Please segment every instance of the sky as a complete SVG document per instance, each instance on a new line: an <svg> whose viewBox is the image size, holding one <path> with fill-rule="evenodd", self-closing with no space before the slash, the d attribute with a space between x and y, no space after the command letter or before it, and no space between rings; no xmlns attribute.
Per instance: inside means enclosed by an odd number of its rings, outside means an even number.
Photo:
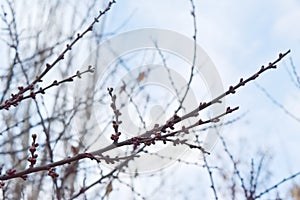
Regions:
<svg viewBox="0 0 300 200"><path fill-rule="evenodd" d="M291 57L300 75L300 28L299 24L300 14L300 2L295 0L267 0L263 1L253 0L239 1L235 0L221 1L213 0L207 1L195 0L197 29L197 42L206 52L215 65L220 75L224 88L228 88L229 86L238 82L241 77L245 78L257 71L261 65L266 65L277 58L279 53L291 49L290 55L279 64L278 69L267 72L258 78L258 80L239 90L233 95L226 98L226 104L230 106L240 106L239 110L224 119L228 120L243 116L240 120L223 128L222 133L227 140L234 155L250 162L250 158L255 157L259 151L264 151L273 156L269 166L273 174L271 182L275 183L295 172L300 171L299 151L300 131L300 123L287 115L277 106L260 90L256 84L265 88L270 95L290 112L300 118L300 91L292 82L288 72L292 70L290 63ZM175 0L128 0L124 1L118 0L107 16L105 29L107 32L114 31L118 34L138 29L149 28L155 28L171 30L191 38L193 34L193 20L190 13L191 5L189 1ZM180 173L189 173L193 179L205 177L204 170L199 174L193 170L186 170L194 167L188 166L177 169ZM220 154L224 149L219 141L212 152L212 156ZM179 183L183 180L190 181L186 176L179 175L174 183ZM174 166L170 166L169 171L174 170ZM140 190L148 190L142 186ZM190 160L194 159L192 155Z"/></svg>
<svg viewBox="0 0 300 200"><path fill-rule="evenodd" d="M300 169L300 162L298 158L300 136L299 132L300 123L288 116L277 106L258 88L257 84L265 88L271 96L293 114L300 117L299 110L300 91L292 82L287 71L291 71L290 58L292 58L299 74L300 52L300 28L299 24L300 14L300 2L295 0L281 1L277 0L257 1L238 1L234 0L224 1L195 1L198 36L198 44L205 50L216 66L222 79L224 88L237 82L239 78L251 75L259 69L261 65L266 65L271 61L275 60L280 52L284 52L291 48L291 54L281 62L276 70L267 72L256 81L239 90L236 95L226 98L227 105L240 105L239 112L225 118L230 119L243 115L243 118L228 127L224 128L222 134L231 141L234 154L239 157L239 148L245 144L246 148L240 156L253 157L258 151L262 150L272 155L270 167L273 173L272 181L276 182ZM191 8L189 1L181 1L177 0L169 1L143 0L139 1L129 0L128 1L118 2L114 8L108 21L110 27L125 19L129 19L126 25L120 29L120 32L143 28L159 28L172 30L192 38L193 28L190 12ZM222 151L222 147L220 143L215 147L214 152Z"/></svg>
<svg viewBox="0 0 300 200"><path fill-rule="evenodd" d="M266 65L271 61L275 60L280 52L284 52L291 48L291 54L290 54L296 66L299 61L298 55L300 51L300 27L297 26L300 10L300 2L291 0L285 1L245 1L241 2L232 0L227 2L211 1L196 1L198 39L198 43L206 52L215 64L219 71L225 88L232 84L236 83L240 77L246 77L257 71L261 65ZM193 32L192 21L189 11L191 9L189 1L136 1L131 0L124 2L118 2L115 6L107 23L109 28L118 26L123 19L128 19L127 24L118 31L122 32L142 28L162 28L172 30L185 35L191 38ZM289 61L289 56L284 61L280 63L278 70L267 72L256 82L265 87L269 92L275 96L279 94L278 101L285 104L290 108L297 105L289 105L296 103L292 100L297 97L297 88L293 87L289 80L286 70L290 66ZM272 107L270 101L261 94L254 84L250 84L247 88L243 88L241 94L227 99L237 103L242 97L248 104L251 101L256 104L263 104L268 107ZM262 97L257 100L250 98L249 92L255 92L256 97ZM243 98L242 96L248 93L248 96ZM272 111L276 110L275 106Z"/></svg>

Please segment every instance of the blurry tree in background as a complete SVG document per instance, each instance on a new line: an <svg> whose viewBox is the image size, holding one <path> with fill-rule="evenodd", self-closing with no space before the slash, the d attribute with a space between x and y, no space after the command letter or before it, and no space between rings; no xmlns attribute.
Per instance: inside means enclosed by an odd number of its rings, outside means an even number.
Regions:
<svg viewBox="0 0 300 200"><path fill-rule="evenodd" d="M186 109L183 105L192 83L197 77L192 63L186 77L190 81L183 89L174 87L175 78L167 71L169 76L161 77L168 80L174 88L177 98L171 99L154 88L147 89L142 84L154 70L153 66L145 64L151 62L166 65L170 55L164 54L158 49L154 52L147 52L132 54L116 61L109 70L103 73L103 77L98 83L96 67L103 52L99 48L99 44L109 37L118 34L118 29L108 32L106 22L115 6L119 2L85 1L14 1L6 0L1 2L1 27L0 37L1 41L0 90L0 177L1 195L3 199L134 199L164 199L169 197L173 199L278 199L285 198L300 199L299 185L295 181L300 172L273 183L268 180L273 167L268 165L269 156L261 153L252 159L240 157L240 153L234 153L225 136L218 132L220 127L232 126L239 118L220 122L224 116L236 111L239 107L227 107L222 113L212 116L204 110L222 102L225 96L235 94L239 88L259 77L263 73L274 68L289 52L282 52L271 62L249 76L232 83L224 93L217 97L198 99L197 107ZM205 131L214 129L217 133L224 151L220 154L215 154L204 148ZM144 157L154 157L156 162L166 163L164 167L146 171L133 164ZM136 133L126 134L122 127L126 126L123 112L130 107L131 113L139 125ZM184 146L191 154L181 157L160 153L167 144L173 153ZM151 110L157 121L150 120L146 114L157 101L162 101L166 107ZM191 21L196 22L196 15L193 1L187 1L191 8ZM141 66L141 70L131 74L128 79L119 80L122 75L137 70L131 65ZM92 86L80 92L79 87L86 80L90 81ZM109 143L96 142L98 135L107 135ZM299 83L296 67L292 64L291 76ZM195 34L190 38L197 43L197 31L196 27L191 27ZM290 188L279 188L287 182L292 183ZM118 23L121 27L126 25L128 18ZM93 52L100 56L86 59ZM122 148L122 155L111 151ZM116 78L121 84L119 88L114 86ZM197 175L198 172L206 175L206 180ZM158 163L147 163L149 169ZM97 107L97 114L92 114Z"/></svg>

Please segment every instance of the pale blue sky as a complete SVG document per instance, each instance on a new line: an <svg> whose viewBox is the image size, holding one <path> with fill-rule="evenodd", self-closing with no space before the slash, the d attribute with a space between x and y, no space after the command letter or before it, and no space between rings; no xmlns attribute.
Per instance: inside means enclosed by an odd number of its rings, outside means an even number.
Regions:
<svg viewBox="0 0 300 200"><path fill-rule="evenodd" d="M195 0L198 35L198 44L203 47L214 63L220 74L225 88L235 83L242 77L246 77L257 71L260 67L277 58L279 52L284 52L289 49L292 51L290 55L293 59L296 66L300 66L300 2L296 0L267 0L263 1L255 0L239 1L235 0L221 1L213 0L207 1ZM298 158L300 135L300 123L289 117L277 107L256 87L254 83L250 83L247 87L240 89L237 94L226 99L228 105L233 106L240 105L240 110L226 119L230 119L247 112L241 120L223 129L224 136L229 139L230 147L234 155L243 156L249 163L251 157L255 156L258 150L265 150L272 154L274 159L269 166L274 175L271 182L275 183L290 174L300 169L300 162ZM193 30L192 18L190 14L191 6L189 0L119 0L113 7L106 19L106 31L112 31L121 26L117 33L143 28L158 28L172 30L192 38ZM292 84L286 70L289 65L289 56L280 64L279 69L268 72L260 77L257 83L265 87L276 100L285 105L288 110L300 118L300 90ZM178 170L190 174L192 178L207 177L206 171L202 170L200 176L198 173L199 169L188 165ZM220 142L213 152L212 157L223 151ZM175 179L186 179L186 176L179 176ZM239 152L242 146L246 146L240 154ZM241 144L241 139L247 142ZM206 193L211 194L211 190ZM170 171L174 170L171 166Z"/></svg>
<svg viewBox="0 0 300 200"><path fill-rule="evenodd" d="M279 69L268 72L259 78L257 82L268 90L273 97L284 105L295 115L300 117L300 91L291 82L286 70L290 66L288 57L292 57L296 66L300 64L300 28L299 24L300 16L300 2L295 0L282 1L276 0L261 1L255 0L238 1L234 0L224 1L202 1L196 1L198 38L198 42L206 51L216 65L223 80L225 88L237 82L240 77L246 77L276 58L279 52L284 52L291 48L291 54L279 65ZM246 142L247 150L243 149L249 162L259 148L273 154L273 160L269 166L274 173L274 182L300 169L300 162L298 158L300 135L300 124L286 115L267 98L252 82L247 88L243 88L235 95L227 98L227 103L232 106L239 105L240 110L228 118L248 112L244 118L229 127L224 129L223 134L232 139L233 154L239 155L238 150L245 144L239 144L242 137ZM140 28L164 28L174 30L191 38L193 29L191 16L189 12L191 9L189 1L169 0L161 1L155 0L149 1L143 0L137 1L130 0L117 3L108 20L109 28L112 24L116 24L132 15L128 23L122 28L121 32ZM217 147L215 152L222 151L220 142Z"/></svg>

